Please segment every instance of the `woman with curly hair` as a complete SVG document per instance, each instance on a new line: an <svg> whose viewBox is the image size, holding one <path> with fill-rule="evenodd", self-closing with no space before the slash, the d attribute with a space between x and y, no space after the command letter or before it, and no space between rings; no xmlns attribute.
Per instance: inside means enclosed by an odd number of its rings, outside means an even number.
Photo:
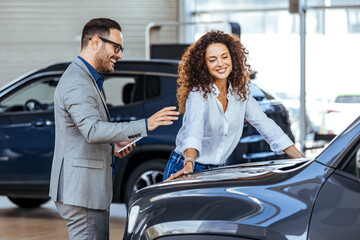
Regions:
<svg viewBox="0 0 360 240"><path fill-rule="evenodd" d="M293 158L303 157L302 153L296 148L290 139L272 119L268 118L256 101L250 94L249 85L249 75L251 68L247 61L248 52L244 47L237 36L214 30L204 35L187 49L183 56L178 69L180 77L178 81L177 97L179 104L179 111L184 114L182 126L177 135L175 149L171 155L165 170L164 179L171 180L184 174L223 166L230 155L237 145L242 135L244 119L257 129L269 144L272 150L277 153L285 153Z"/></svg>

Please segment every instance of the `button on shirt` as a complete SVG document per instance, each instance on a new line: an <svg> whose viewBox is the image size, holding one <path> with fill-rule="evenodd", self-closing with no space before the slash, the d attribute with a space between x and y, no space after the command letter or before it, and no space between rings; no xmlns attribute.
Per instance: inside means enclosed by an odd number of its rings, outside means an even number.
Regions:
<svg viewBox="0 0 360 240"><path fill-rule="evenodd" d="M211 87L215 90L208 94L206 100L203 96L203 91L191 91L186 102L186 111L183 118L183 124L177 135L175 152L184 156L184 151L189 148L194 148L200 153L196 161L203 164L210 164L217 165L224 164L239 142L243 131L244 119L246 119L264 138L269 143L271 150L278 154L283 153L283 150L292 145L292 141L272 119L268 118L254 98L249 94L246 100L239 100L240 98L236 93L232 93L232 88L230 85L227 97L228 101L228 105L225 113L221 103L218 99L220 92L214 83Z"/></svg>

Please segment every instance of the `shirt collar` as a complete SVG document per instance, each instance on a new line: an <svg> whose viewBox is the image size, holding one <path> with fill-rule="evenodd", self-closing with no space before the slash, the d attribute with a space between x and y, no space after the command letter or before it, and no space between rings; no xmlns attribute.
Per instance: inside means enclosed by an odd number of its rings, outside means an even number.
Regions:
<svg viewBox="0 0 360 240"><path fill-rule="evenodd" d="M102 84L105 78L104 77L101 73L97 72L95 68L90 65L86 60L79 56L77 57L81 60L82 60L89 70L91 74L96 82L101 92Z"/></svg>
<svg viewBox="0 0 360 240"><path fill-rule="evenodd" d="M216 96L219 96L220 92L216 84L214 83L212 83L211 87L215 90L214 93ZM232 83L229 83L228 94L231 93L229 94L233 94L232 91L233 90L231 84Z"/></svg>

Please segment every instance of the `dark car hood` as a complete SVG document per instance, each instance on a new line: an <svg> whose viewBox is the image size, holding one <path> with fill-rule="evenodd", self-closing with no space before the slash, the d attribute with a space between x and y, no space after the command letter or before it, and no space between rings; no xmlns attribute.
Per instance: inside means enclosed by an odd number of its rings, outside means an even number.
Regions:
<svg viewBox="0 0 360 240"><path fill-rule="evenodd" d="M150 186L144 189L160 188L171 185L172 186L177 185L190 184L197 184L195 183L203 184L207 182L217 184L226 181L236 181L238 185L240 179L244 185L258 185L266 182L267 184L275 182L281 181L295 174L313 161L313 159L304 158L300 159L294 159L258 162L241 164L224 167L195 173L180 177L174 180L153 185Z"/></svg>
<svg viewBox="0 0 360 240"><path fill-rule="evenodd" d="M182 177L176 180L161 183L144 188L134 194L129 203L129 209L135 206L139 209L138 224L134 231L134 235L144 231L151 232L160 230L164 232L181 231L189 233L196 232L211 232L212 227L183 230L186 224L194 225L199 224L203 226L209 223L225 224L223 229L232 229L233 233L240 231L246 232L251 230L242 228L248 226L256 226L254 230L259 239L265 239L269 231L276 232L287 221L297 221L297 227L288 229L291 236L301 236L306 230L313 203L328 171L327 167L313 160L313 159L302 159L268 161L235 165L201 172ZM214 231L219 231L216 225Z"/></svg>

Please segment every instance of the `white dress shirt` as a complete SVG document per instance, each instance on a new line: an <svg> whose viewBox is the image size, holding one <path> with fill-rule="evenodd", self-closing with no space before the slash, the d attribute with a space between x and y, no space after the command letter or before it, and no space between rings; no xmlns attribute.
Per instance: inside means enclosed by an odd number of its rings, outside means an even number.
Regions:
<svg viewBox="0 0 360 240"><path fill-rule="evenodd" d="M176 147L175 151L183 156L186 149L193 148L199 152L196 162L207 164L219 165L224 164L235 148L238 144L243 131L244 119L246 119L264 138L269 143L271 150L278 154L283 153L283 150L294 144L291 140L273 120L267 117L255 99L249 94L246 100L239 100L240 98L236 93L232 93L232 89L230 85L227 97L229 103L225 112L221 103L218 99L220 92L215 84L212 84L214 91L208 94L206 100L203 96L203 91L191 91L186 102L186 111L183 118L183 124L176 137Z"/></svg>

